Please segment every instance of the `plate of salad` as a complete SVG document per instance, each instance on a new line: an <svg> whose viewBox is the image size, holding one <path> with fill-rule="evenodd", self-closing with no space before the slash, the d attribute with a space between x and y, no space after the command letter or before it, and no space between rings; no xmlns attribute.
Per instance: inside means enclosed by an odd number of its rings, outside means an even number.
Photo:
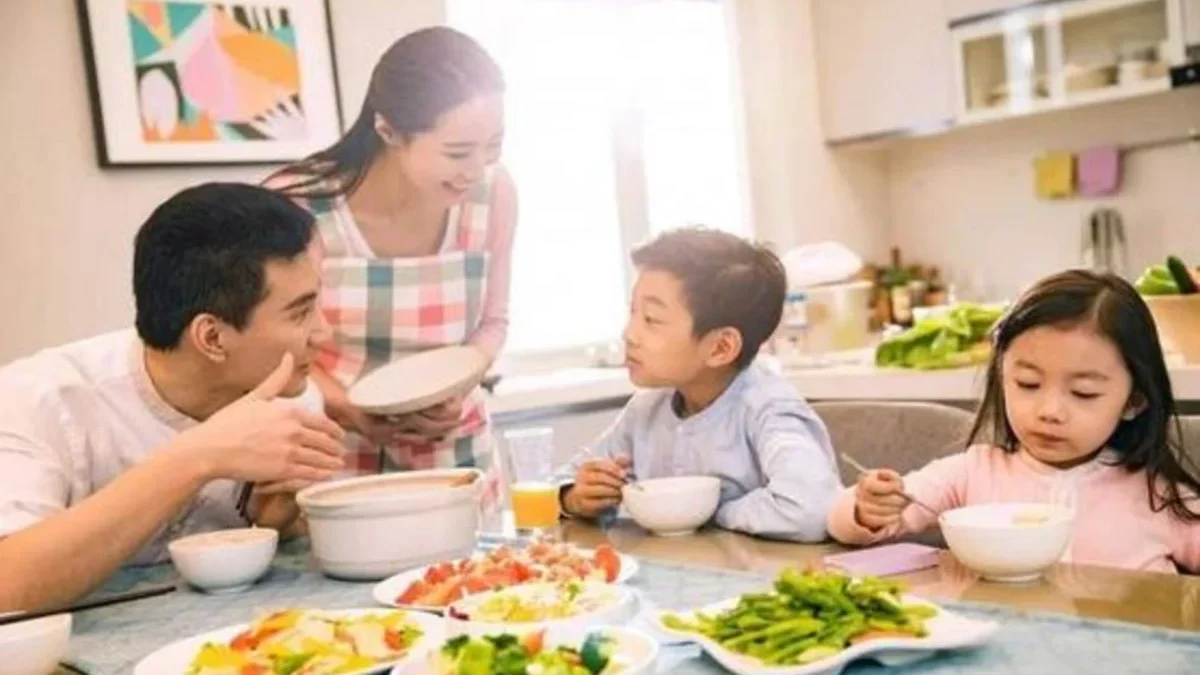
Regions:
<svg viewBox="0 0 1200 675"><path fill-rule="evenodd" d="M480 636L461 635L448 640L438 649L430 652L424 661L397 668L392 675L650 675L655 672L659 648L657 643L644 633L628 628L607 627L589 631L540 631L522 634L499 633Z"/></svg>
<svg viewBox="0 0 1200 675"><path fill-rule="evenodd" d="M904 595L899 583L872 577L853 578L834 571L800 571L789 569L782 572L771 590L738 597L690 612L659 614L656 628L676 638L695 642L725 668L738 675L815 675L840 672L849 662L868 657L888 666L896 666L930 657L939 651L983 646L997 628L996 623L973 620L927 602Z"/></svg>
<svg viewBox="0 0 1200 675"><path fill-rule="evenodd" d="M382 672L411 660L418 660L440 642L444 634L441 619L424 613L382 610L351 610L329 611L286 609L265 614L252 623L228 627L175 642L161 648L143 659L134 669L134 675L363 675Z"/></svg>
<svg viewBox="0 0 1200 675"><path fill-rule="evenodd" d="M638 598L629 588L598 582L567 581L559 583L528 584L469 596L451 605L446 612L446 631L451 636L462 633L481 635L499 631L531 631L549 627L577 626L581 628L621 624L633 618L638 612Z"/></svg>

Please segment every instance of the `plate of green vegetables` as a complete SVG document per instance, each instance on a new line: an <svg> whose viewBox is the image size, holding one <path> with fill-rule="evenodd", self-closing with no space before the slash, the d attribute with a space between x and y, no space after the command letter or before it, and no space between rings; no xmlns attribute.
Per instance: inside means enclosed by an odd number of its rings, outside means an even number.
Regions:
<svg viewBox="0 0 1200 675"><path fill-rule="evenodd" d="M837 673L854 660L869 658L891 667L930 657L939 651L978 647L987 642L998 627L995 623L970 619L904 594L901 584L873 577L850 577L835 571L785 569L769 591L745 595L692 611L659 614L656 627L676 638L695 642L725 668L738 675L816 675Z"/></svg>

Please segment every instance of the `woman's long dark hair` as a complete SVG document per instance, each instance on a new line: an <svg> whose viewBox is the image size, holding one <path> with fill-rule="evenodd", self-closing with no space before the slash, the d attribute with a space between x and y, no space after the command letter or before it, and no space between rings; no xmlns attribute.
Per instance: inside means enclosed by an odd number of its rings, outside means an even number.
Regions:
<svg viewBox="0 0 1200 675"><path fill-rule="evenodd" d="M362 181L371 162L382 149L383 143L375 128L375 118L378 113L404 141L433 128L440 114L475 97L503 93L505 85L499 66L475 40L456 30L440 26L418 30L399 39L382 56L373 71L361 112L347 133L331 146L273 174L265 182L283 184L278 189L289 196L313 198L344 196L353 192Z"/></svg>
<svg viewBox="0 0 1200 675"><path fill-rule="evenodd" d="M1115 275L1073 270L1047 277L1023 294L993 330L993 352L987 368L985 393L967 443L971 445L981 436L991 436L992 443L1008 452L1017 452L1020 444L1006 414L1001 366L1004 353L1018 336L1038 326L1090 325L1117 348L1132 379L1134 400L1144 403L1145 409L1131 420L1122 419L1105 445L1118 453L1114 463L1132 472L1145 471L1152 511L1168 509L1183 521L1200 520L1200 514L1187 504L1200 494L1200 473L1186 452L1168 372L1152 315L1134 287Z"/></svg>

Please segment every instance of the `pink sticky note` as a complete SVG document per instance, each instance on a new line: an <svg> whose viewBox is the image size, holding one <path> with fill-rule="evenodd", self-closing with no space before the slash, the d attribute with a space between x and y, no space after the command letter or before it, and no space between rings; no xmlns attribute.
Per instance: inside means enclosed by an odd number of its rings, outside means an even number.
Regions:
<svg viewBox="0 0 1200 675"><path fill-rule="evenodd" d="M1119 148L1112 146L1089 148L1078 154L1076 167L1078 195L1092 197L1113 195L1119 190L1121 177L1121 156Z"/></svg>
<svg viewBox="0 0 1200 675"><path fill-rule="evenodd" d="M826 567L839 570L853 576L885 576L905 573L938 566L940 549L913 543L899 543L828 556L823 559Z"/></svg>

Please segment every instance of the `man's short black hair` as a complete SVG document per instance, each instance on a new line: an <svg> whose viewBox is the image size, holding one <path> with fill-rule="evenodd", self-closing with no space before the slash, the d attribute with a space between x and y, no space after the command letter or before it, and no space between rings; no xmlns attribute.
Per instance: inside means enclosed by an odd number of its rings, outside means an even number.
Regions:
<svg viewBox="0 0 1200 675"><path fill-rule="evenodd" d="M682 282L686 302L693 319L693 334L698 338L717 328L732 327L740 332L744 344L735 364L740 369L749 365L757 355L762 344L774 333L780 321L786 293L786 275L780 259L768 249L727 233L707 228L692 227L667 232L634 251L632 261L639 268L666 272Z"/></svg>
<svg viewBox="0 0 1200 675"><path fill-rule="evenodd" d="M266 263L274 260L289 261L304 253L314 234L314 219L310 213L285 197L262 187L235 183L207 183L181 191L156 208L136 234L133 276L137 332L147 346L165 351L178 347L185 329L197 315L208 312L238 329L246 327L256 306L266 297Z"/></svg>

